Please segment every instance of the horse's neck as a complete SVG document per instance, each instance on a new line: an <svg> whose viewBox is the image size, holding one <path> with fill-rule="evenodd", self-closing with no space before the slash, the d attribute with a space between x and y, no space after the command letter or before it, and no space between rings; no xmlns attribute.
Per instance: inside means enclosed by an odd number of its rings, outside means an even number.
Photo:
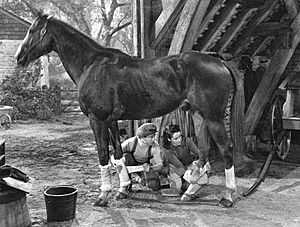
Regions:
<svg viewBox="0 0 300 227"><path fill-rule="evenodd" d="M85 68L91 64L95 60L96 56L98 57L101 48L102 48L99 44L99 51L95 47L95 43L91 40L79 32L75 30L70 30L70 28L59 26L62 28L58 30L54 29L55 49L59 56L63 65L73 81L77 84Z"/></svg>

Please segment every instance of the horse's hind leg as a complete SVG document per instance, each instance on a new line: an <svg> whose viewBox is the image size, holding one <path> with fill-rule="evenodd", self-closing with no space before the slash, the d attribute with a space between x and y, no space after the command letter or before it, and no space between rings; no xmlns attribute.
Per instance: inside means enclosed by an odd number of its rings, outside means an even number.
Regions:
<svg viewBox="0 0 300 227"><path fill-rule="evenodd" d="M225 194L221 200L220 205L224 207L230 207L233 205L233 201L232 194L237 190L236 186L234 169L233 162L233 151L230 138L227 135L224 123L223 121L217 121L211 122L213 121L208 121L208 127L211 134L218 147L219 150L223 158L225 165L225 173L226 189Z"/></svg>
<svg viewBox="0 0 300 227"><path fill-rule="evenodd" d="M106 206L108 203L108 195L112 188L111 176L109 166L109 161L108 140L108 130L107 123L103 121L99 121L95 116L91 114L89 117L90 123L95 139L97 147L98 152L98 156L100 164L101 178L101 193L98 198L96 202L93 204L96 206Z"/></svg>

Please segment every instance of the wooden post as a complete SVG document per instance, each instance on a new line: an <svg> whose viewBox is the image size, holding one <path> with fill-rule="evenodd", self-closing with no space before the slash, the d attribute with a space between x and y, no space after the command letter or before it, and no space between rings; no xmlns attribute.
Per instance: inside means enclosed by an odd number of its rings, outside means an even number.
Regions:
<svg viewBox="0 0 300 227"><path fill-rule="evenodd" d="M55 92L55 107L54 114L56 115L60 115L62 111L61 110L61 88L58 86L57 85Z"/></svg>
<svg viewBox="0 0 300 227"><path fill-rule="evenodd" d="M190 50L192 47L194 42L197 37L198 33L198 29L201 23L207 8L211 0L200 0L196 1L188 1L183 8L175 31L169 51L169 55L181 53L184 50Z"/></svg>
<svg viewBox="0 0 300 227"><path fill-rule="evenodd" d="M252 135L254 131L257 126L266 105L277 86L281 76L283 72L299 43L300 39L300 15L299 12L297 16L292 23L291 28L293 32L293 37L292 44L291 48L287 49L278 49L273 56L259 85L254 95L246 113L245 118L245 125L244 130L245 128L244 135Z"/></svg>
<svg viewBox="0 0 300 227"><path fill-rule="evenodd" d="M47 56L42 56L41 59L42 64L41 75L41 88L43 88L43 86L47 86L48 89L50 87L49 76L49 65L48 56L46 55Z"/></svg>
<svg viewBox="0 0 300 227"><path fill-rule="evenodd" d="M133 50L134 56L142 57L141 56L141 26L140 28L141 20L141 14L140 9L141 5L140 4L140 0L134 0L132 6L132 14L133 12L132 18L133 18L132 22L133 32L132 31L133 37Z"/></svg>

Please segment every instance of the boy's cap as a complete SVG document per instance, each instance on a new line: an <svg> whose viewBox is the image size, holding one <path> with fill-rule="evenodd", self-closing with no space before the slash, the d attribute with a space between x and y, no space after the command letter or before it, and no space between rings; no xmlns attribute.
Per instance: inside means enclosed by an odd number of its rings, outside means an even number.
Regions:
<svg viewBox="0 0 300 227"><path fill-rule="evenodd" d="M136 136L137 135L139 137L145 137L152 134L155 134L157 131L156 125L152 123L144 123L146 124L142 124L137 130Z"/></svg>

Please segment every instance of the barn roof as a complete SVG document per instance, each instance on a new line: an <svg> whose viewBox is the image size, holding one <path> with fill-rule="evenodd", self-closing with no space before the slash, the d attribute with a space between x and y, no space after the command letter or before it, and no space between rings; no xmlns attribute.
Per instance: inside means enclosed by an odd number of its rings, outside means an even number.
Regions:
<svg viewBox="0 0 300 227"><path fill-rule="evenodd" d="M14 14L8 11L1 7L0 8L0 13L4 14L14 20L28 27L32 24L31 23Z"/></svg>
<svg viewBox="0 0 300 227"><path fill-rule="evenodd" d="M184 27L187 20L192 19L186 30L191 41L183 45L182 49L191 49L203 52L210 52L221 56L227 60L240 57L245 55L250 57L259 56L266 59L270 59L278 49L289 49L292 45L292 40L295 33L291 28L293 22L296 31L300 25L297 17L299 10L300 0L216 0L194 1L188 2L185 0L175 0L173 1L163 0L161 5L158 4L158 0L152 1L152 23L155 23L156 29L155 37L152 43L152 48L156 48L170 50L173 41L177 49L180 41L176 40L176 30L179 31L177 27L182 27L182 33L184 33ZM297 47L285 70L288 71L300 71L300 47ZM169 27L166 38L161 37L159 33L164 29L159 27L163 20ZM168 12L164 7L173 8L173 15L163 18L162 14ZM193 22L195 17L201 23ZM179 39L182 34L178 34ZM194 2L198 3L193 6ZM167 2L169 6L165 5Z"/></svg>

